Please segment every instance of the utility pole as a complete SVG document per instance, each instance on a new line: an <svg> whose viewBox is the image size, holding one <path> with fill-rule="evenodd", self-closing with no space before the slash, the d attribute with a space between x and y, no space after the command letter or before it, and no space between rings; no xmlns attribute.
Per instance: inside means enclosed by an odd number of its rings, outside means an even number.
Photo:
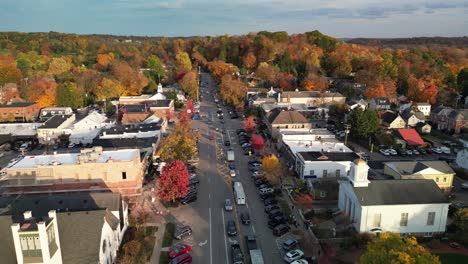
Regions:
<svg viewBox="0 0 468 264"><path fill-rule="evenodd" d="M348 135L350 131L351 125L347 124L344 125L345 131L345 144L346 146L347 142Z"/></svg>

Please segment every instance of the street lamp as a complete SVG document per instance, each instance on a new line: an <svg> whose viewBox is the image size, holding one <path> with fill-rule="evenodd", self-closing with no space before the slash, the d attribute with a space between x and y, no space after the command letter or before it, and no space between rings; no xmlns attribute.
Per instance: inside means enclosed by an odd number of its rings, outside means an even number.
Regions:
<svg viewBox="0 0 468 264"><path fill-rule="evenodd" d="M346 146L347 142L348 135L350 131L351 125L347 124L344 125L345 129L345 144Z"/></svg>

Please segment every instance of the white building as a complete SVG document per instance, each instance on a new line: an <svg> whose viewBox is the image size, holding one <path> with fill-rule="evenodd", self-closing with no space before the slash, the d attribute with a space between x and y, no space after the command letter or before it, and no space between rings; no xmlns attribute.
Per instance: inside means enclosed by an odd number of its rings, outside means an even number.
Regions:
<svg viewBox="0 0 468 264"><path fill-rule="evenodd" d="M73 111L71 107L47 107L42 109L41 109L39 118L41 121L45 121L52 117L56 115L69 115L73 114Z"/></svg>
<svg viewBox="0 0 468 264"><path fill-rule="evenodd" d="M301 179L333 178L336 178L349 176L351 165L355 159L359 158L359 156L352 152L333 152L311 151L306 152L296 152L297 157L295 167L296 171Z"/></svg>
<svg viewBox="0 0 468 264"><path fill-rule="evenodd" d="M77 193L73 195L66 194L44 195L35 195L15 197L0 198L0 208L2 212L0 219L0 254L2 263L52 263L56 264L67 263L71 264L92 263L99 263L103 264L114 263L120 245L128 225L128 205L121 198L119 194L109 193Z"/></svg>
<svg viewBox="0 0 468 264"><path fill-rule="evenodd" d="M70 136L69 141L78 144L80 143L85 144L92 143L93 139L99 134L102 128L106 125L105 121L108 120L106 116L95 111L89 113L86 117L73 124L70 130Z"/></svg>
<svg viewBox="0 0 468 264"><path fill-rule="evenodd" d="M69 134L71 133L69 128L73 123L76 119L75 114L69 115L55 115L48 119L42 126L37 129L37 136L40 143L44 144L48 144L58 140L58 137L63 134Z"/></svg>
<svg viewBox="0 0 468 264"><path fill-rule="evenodd" d="M418 110L424 114L424 116L429 117L431 112L431 104L427 103L415 103L414 105L416 106Z"/></svg>
<svg viewBox="0 0 468 264"><path fill-rule="evenodd" d="M348 177L349 181L340 181L339 201L338 203L339 209L343 212L350 218L355 229L360 233L371 232L375 233L384 232L391 232L398 233L403 236L411 235L424 236L431 236L434 234L445 232L447 222L448 208L450 203L433 180L418 179L416 180L383 180L369 181L367 177L369 168L364 160L358 159L352 163L350 176Z"/></svg>

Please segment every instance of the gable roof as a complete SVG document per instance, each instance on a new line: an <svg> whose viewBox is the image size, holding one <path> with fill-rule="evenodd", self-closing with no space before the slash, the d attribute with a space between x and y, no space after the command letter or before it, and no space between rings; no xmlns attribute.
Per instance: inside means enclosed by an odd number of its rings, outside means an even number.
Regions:
<svg viewBox="0 0 468 264"><path fill-rule="evenodd" d="M353 187L354 192L360 204L364 206L381 205L392 205L415 204L448 204L449 202L446 196L441 191L437 185L433 180L417 179L412 179L408 180L383 180L371 181L367 187Z"/></svg>
<svg viewBox="0 0 468 264"><path fill-rule="evenodd" d="M40 127L37 129L42 129L57 128L63 123L71 117L73 115L55 115L49 119Z"/></svg>
<svg viewBox="0 0 468 264"><path fill-rule="evenodd" d="M387 111L383 113L381 117L382 121L383 122L389 124L391 124L398 116L399 115L390 111Z"/></svg>
<svg viewBox="0 0 468 264"><path fill-rule="evenodd" d="M297 154L302 156L304 161L354 161L354 160L359 158L359 157L356 153L352 152L326 152L314 151L310 151L308 152L297 152L299 153Z"/></svg>
<svg viewBox="0 0 468 264"><path fill-rule="evenodd" d="M270 115L268 117L268 121L272 124L298 124L309 123L309 122L302 114L297 111L288 111L283 109L277 108L272 110Z"/></svg>
<svg viewBox="0 0 468 264"><path fill-rule="evenodd" d="M414 128L410 128L408 129L397 129L398 132L402 138L406 141L408 145L416 146L419 145L423 145L424 143L423 139L420 136Z"/></svg>
<svg viewBox="0 0 468 264"><path fill-rule="evenodd" d="M398 173L402 175L419 174L419 173L424 174L424 170L430 168L444 174L453 174L455 173L451 167L444 161L403 161L399 162L388 162L384 164L389 167Z"/></svg>
<svg viewBox="0 0 468 264"><path fill-rule="evenodd" d="M28 107L32 105L36 105L36 103L34 102L7 102L9 103L1 104L0 103L0 108L13 108L17 107L19 108L24 107Z"/></svg>

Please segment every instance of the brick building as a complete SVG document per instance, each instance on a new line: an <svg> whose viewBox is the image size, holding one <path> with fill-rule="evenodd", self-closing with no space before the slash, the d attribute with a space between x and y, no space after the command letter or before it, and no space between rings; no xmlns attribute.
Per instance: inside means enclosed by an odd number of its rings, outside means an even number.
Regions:
<svg viewBox="0 0 468 264"><path fill-rule="evenodd" d="M40 110L40 106L36 103L32 102L9 102L4 104L0 104L0 120L4 122L11 122L20 121L18 122L32 121L37 119Z"/></svg>

